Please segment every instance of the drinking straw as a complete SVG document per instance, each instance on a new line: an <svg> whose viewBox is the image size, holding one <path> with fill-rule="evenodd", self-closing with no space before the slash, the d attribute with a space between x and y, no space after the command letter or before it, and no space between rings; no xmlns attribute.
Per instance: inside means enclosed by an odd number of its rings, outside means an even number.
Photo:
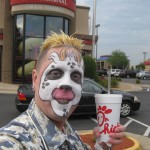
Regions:
<svg viewBox="0 0 150 150"><path fill-rule="evenodd" d="M110 94L111 81L111 72L109 67L108 69L108 94Z"/></svg>

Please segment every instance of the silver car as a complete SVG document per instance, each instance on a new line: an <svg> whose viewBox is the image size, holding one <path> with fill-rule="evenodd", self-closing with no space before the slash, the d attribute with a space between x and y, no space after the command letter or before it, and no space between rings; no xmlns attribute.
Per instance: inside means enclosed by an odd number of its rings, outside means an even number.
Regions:
<svg viewBox="0 0 150 150"><path fill-rule="evenodd" d="M136 74L136 78L141 79L145 79L143 80L148 79L150 79L150 71L142 71Z"/></svg>

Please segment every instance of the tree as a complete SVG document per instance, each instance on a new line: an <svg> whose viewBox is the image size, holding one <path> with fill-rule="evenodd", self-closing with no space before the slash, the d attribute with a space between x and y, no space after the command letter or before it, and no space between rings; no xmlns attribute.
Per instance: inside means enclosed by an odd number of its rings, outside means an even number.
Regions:
<svg viewBox="0 0 150 150"><path fill-rule="evenodd" d="M145 67L144 63L141 62L140 64L136 65L136 69L139 70L144 70L145 68Z"/></svg>
<svg viewBox="0 0 150 150"><path fill-rule="evenodd" d="M96 74L96 64L95 60L90 56L87 55L83 56L83 58L85 67L84 72L84 76L89 78L94 79Z"/></svg>
<svg viewBox="0 0 150 150"><path fill-rule="evenodd" d="M131 66L131 70L134 70L134 66Z"/></svg>
<svg viewBox="0 0 150 150"><path fill-rule="evenodd" d="M119 50L116 50L112 52L112 56L108 59L108 64L109 62L112 66L112 68L124 69L129 65L129 61L126 55L123 51Z"/></svg>

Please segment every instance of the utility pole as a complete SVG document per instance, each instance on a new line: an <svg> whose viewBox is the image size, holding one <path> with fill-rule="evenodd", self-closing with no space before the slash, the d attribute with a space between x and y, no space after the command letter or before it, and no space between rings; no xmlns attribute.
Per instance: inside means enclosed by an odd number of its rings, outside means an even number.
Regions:
<svg viewBox="0 0 150 150"><path fill-rule="evenodd" d="M98 28L100 27L100 24L96 24L98 25L95 25L96 30L96 34L99 40L98 32ZM96 48L96 61L97 59L97 51L98 45L98 41L97 39Z"/></svg>
<svg viewBox="0 0 150 150"><path fill-rule="evenodd" d="M92 56L94 59L96 55L95 54L95 32L96 18L96 0L93 0L93 18L92 31L93 38L92 39L92 45L93 43L92 48Z"/></svg>

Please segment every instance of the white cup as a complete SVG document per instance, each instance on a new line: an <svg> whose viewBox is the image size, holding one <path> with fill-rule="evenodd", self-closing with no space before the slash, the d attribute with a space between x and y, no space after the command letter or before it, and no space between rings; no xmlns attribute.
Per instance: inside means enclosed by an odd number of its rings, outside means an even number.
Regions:
<svg viewBox="0 0 150 150"><path fill-rule="evenodd" d="M98 128L101 135L99 140L103 142L108 142L110 138L109 137L109 133L113 133L119 124L120 122L120 112L122 100L122 95L116 94L96 94L95 96L96 110L97 114Z"/></svg>

